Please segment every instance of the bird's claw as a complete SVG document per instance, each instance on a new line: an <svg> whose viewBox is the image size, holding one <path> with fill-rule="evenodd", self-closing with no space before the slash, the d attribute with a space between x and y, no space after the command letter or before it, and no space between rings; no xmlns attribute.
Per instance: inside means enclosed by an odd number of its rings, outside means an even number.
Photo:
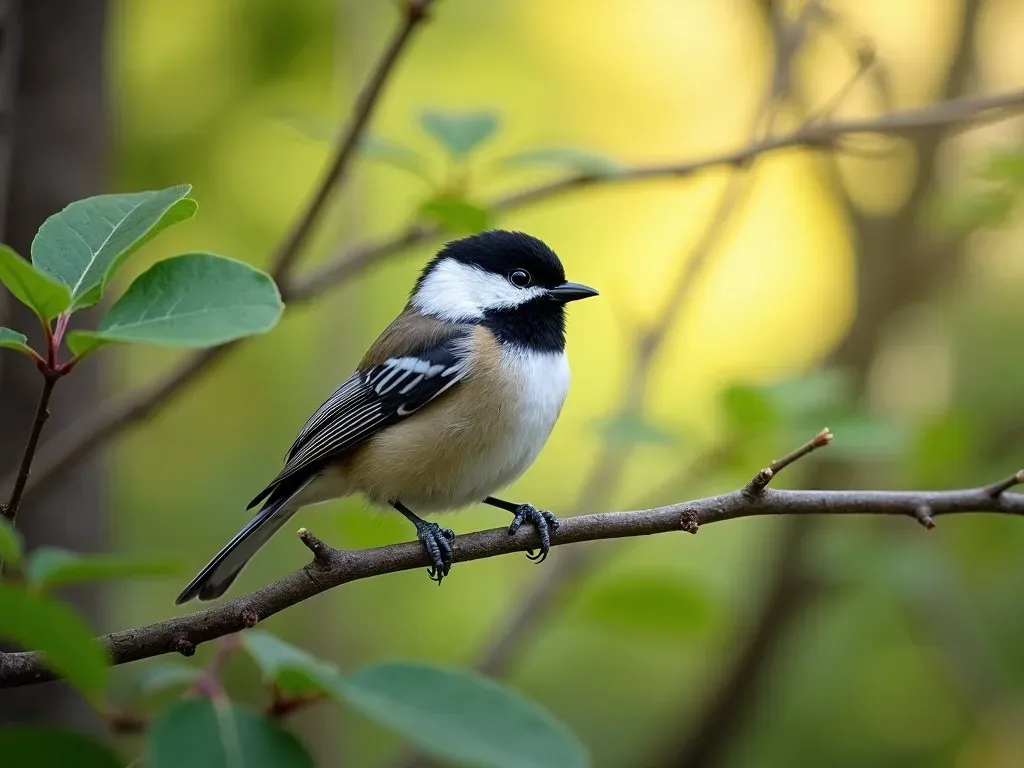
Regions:
<svg viewBox="0 0 1024 768"><path fill-rule="evenodd" d="M423 521L416 526L418 538L424 545L433 563L428 572L430 579L440 585L444 577L448 575L453 562L453 552L452 545L455 535L451 529L444 528L433 522Z"/></svg>
<svg viewBox="0 0 1024 768"><path fill-rule="evenodd" d="M531 523L537 530L541 542L540 551L534 554L533 550L528 550L527 555L528 559L538 563L544 562L549 553L552 536L559 526L558 518L551 512L538 509L529 504L520 504L514 512L514 518L508 529L509 535L514 535L524 523Z"/></svg>

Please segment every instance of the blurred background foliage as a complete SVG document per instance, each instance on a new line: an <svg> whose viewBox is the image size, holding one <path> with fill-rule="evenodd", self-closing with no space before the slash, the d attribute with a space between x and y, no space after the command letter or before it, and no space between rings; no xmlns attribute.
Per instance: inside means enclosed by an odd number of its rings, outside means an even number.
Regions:
<svg viewBox="0 0 1024 768"><path fill-rule="evenodd" d="M559 252L571 278L600 287L602 300L573 308L568 325L574 386L558 426L538 462L508 494L560 512L570 510L604 440L630 450L624 479L600 507L611 510L726 491L826 425L836 433L834 446L787 471L783 486L945 488L990 481L1024 466L1022 237L1018 207L1024 188L1021 123L1013 120L972 131L940 146L858 138L865 151L838 156L789 149L757 160L746 196L703 266L655 361L643 415L617 416L635 358L637 330L656 319L732 172L728 167L688 179L600 185L496 218L485 206L496 195L582 167L613 173L618 164L691 159L744 145L772 74L772 29L762 0L658 0L567 2L442 0L399 68L373 121L373 140L303 263L306 269L357 242L386 236L422 215L463 229L493 223L539 235ZM564 720L590 749L596 766L688 765L687 747L733 666L757 632L781 560L798 561L801 585L743 705L720 712L727 742L712 762L729 765L1011 766L1024 751L1024 614L1020 610L1024 529L1016 519L947 519L927 535L911 520L830 520L803 531L797 552L781 520L748 520L713 526L696 537L670 536L616 543L569 589L515 657L509 682ZM125 191L191 183L201 211L126 265L124 282L166 255L202 248L261 265L304 203L395 12L391 3L350 0L120 0L112 5L108 51L115 137L109 187ZM381 263L313 305L291 307L284 321L108 452L111 550L181 561L179 575L120 584L109 590L102 632L166 618L180 584L248 519L243 505L272 473L306 415L344 378L385 323L397 312L434 243ZM418 572L352 583L271 618L266 628L347 670L388 657L471 666L527 586L546 575L520 556L458 565L440 591ZM845 28L872 42L885 78L859 78L835 113L847 117L932 103L948 89L987 93L1024 83L1023 6L1015 0L834 0ZM791 91L775 115L775 131L790 129L841 90L857 68L842 34L810 34L793 61ZM337 708L310 708L291 722L324 765L385 765L402 747L395 737ZM300 522L339 548L370 547L408 539L406 523L353 500L305 511ZM472 113L494 131L461 162L447 159L422 111ZM155 378L177 359L168 351L140 348L110 354L109 387L116 391ZM308 553L286 534L270 544L240 579L237 592L257 587L304 564ZM229 666L229 686L255 701L260 684L248 661ZM448 523L462 533L505 522L493 510L471 509ZM951 64L966 50L965 86L949 83ZM870 325L859 355L848 339Z"/></svg>

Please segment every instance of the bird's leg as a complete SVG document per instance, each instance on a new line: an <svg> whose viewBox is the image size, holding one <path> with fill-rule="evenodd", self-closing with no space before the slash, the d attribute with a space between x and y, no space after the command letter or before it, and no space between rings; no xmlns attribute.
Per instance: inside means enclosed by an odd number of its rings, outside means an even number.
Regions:
<svg viewBox="0 0 1024 768"><path fill-rule="evenodd" d="M396 501L391 505L414 524L419 539L424 545L433 562L432 566L428 571L430 578L440 584L444 576L448 575L453 562L453 554L452 545L455 535L451 529L443 528L436 523L427 521L419 517L400 502Z"/></svg>
<svg viewBox="0 0 1024 768"><path fill-rule="evenodd" d="M515 516L508 530L510 535L515 534L523 524L529 522L537 529L541 542L540 551L535 555L532 550L528 551L528 558L539 563L545 560L549 552L551 539L559 524L557 517L551 512L544 510L540 510L529 504L521 504L502 500L488 495L483 503L511 512Z"/></svg>

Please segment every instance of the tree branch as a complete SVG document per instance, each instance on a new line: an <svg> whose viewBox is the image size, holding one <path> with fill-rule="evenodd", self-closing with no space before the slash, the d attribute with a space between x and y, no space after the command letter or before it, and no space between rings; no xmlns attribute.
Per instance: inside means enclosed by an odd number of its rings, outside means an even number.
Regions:
<svg viewBox="0 0 1024 768"><path fill-rule="evenodd" d="M49 403L53 390L60 375L56 373L43 371L43 383L34 418L30 432L9 500L6 505L0 505L0 512L12 525L16 522L17 515L30 474L33 461L36 452L43 427L49 416Z"/></svg>
<svg viewBox="0 0 1024 768"><path fill-rule="evenodd" d="M946 100L930 106L898 111L875 117L813 122L791 132L754 141L741 148L691 161L628 166L611 175L573 174L556 181L531 187L494 200L488 207L495 212L505 213L570 192L603 185L670 178L684 178L722 166L745 166L764 154L784 149L801 148L842 150L841 140L852 135L877 134L901 138L912 138L921 133L947 126L958 125L964 128L1008 118L1024 110L1024 88L993 95ZM309 300L344 282L370 265L442 235L443 231L437 227L413 225L394 238L360 245L297 280L287 291L293 302Z"/></svg>
<svg viewBox="0 0 1024 768"><path fill-rule="evenodd" d="M765 488L751 490L749 485L730 493L662 507L625 512L590 514L562 519L552 546L681 531L696 533L701 525L745 517L775 515L891 515L913 518L920 507L929 507L933 517L956 513L987 512L1024 516L1024 493L992 493L996 485L952 491L800 491ZM299 535L316 555L310 564L261 589L217 606L148 626L111 633L99 639L116 665L176 652L190 657L199 644L252 627L255 623L332 588L357 580L429 566L429 558L419 541L349 552L332 549L304 530ZM535 530L522 528L513 536L503 527L456 537L453 545L455 562L465 562L528 550L539 545ZM56 679L37 652L0 654L0 688L34 684Z"/></svg>

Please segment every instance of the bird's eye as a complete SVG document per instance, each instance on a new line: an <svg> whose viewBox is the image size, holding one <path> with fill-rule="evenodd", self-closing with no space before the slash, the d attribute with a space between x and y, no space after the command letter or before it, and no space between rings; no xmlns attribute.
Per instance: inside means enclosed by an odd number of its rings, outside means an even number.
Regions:
<svg viewBox="0 0 1024 768"><path fill-rule="evenodd" d="M526 270L518 269L513 271L509 277L510 282L515 286L519 288L524 288L530 285L531 281L531 276Z"/></svg>

